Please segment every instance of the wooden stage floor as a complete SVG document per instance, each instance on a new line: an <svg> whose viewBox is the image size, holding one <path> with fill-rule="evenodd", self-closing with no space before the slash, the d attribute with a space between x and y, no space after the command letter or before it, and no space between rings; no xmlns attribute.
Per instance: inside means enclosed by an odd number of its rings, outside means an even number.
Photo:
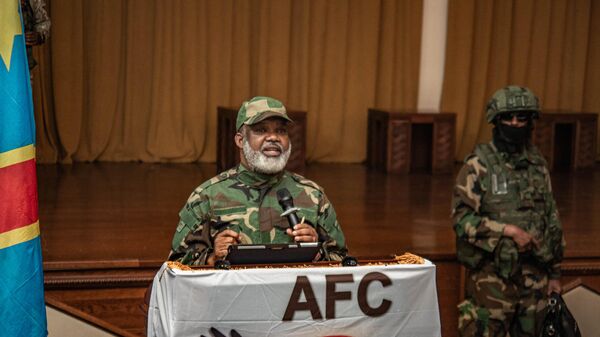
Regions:
<svg viewBox="0 0 600 337"><path fill-rule="evenodd" d="M171 240L178 221L178 212L195 186L215 175L215 165L203 164L80 163L71 165L38 165L40 218L47 304L51 305L121 336L132 337L145 335L144 293L155 272L168 255ZM411 252L433 260L437 267L437 287L443 337L456 336L456 306L460 299L461 270L454 257L455 247L450 212L451 194L455 174L439 175L417 173L406 175L389 175L369 169L362 165L338 164L317 164L309 166L304 175L323 186L336 210L352 255L363 257L374 257ZM553 173L554 188L567 242L566 256L569 261L563 282L583 284L600 292L600 245L596 242L600 235L600 167L591 170Z"/></svg>
<svg viewBox="0 0 600 337"><path fill-rule="evenodd" d="M115 266L157 265L167 257L171 241L178 219L178 212L193 189L216 172L213 164L151 164L129 163L95 163L66 165L38 165L40 223L42 233L43 257L46 265L86 265L90 263L108 263ZM437 175L418 173L407 175L389 175L369 169L362 165L340 164L315 164L308 167L304 175L324 187L337 212L339 220L346 235L350 253L356 256L379 256L408 251L425 256L443 256L455 254L454 238L450 216L451 192L455 174ZM600 257L600 247L596 240L600 235L600 167L592 170L569 172L554 172L552 176L555 194L567 242L566 257Z"/></svg>

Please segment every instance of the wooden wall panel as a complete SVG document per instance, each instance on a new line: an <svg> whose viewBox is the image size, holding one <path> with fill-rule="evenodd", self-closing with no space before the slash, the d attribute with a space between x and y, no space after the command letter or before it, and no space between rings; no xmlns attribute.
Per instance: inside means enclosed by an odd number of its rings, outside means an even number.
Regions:
<svg viewBox="0 0 600 337"><path fill-rule="evenodd" d="M428 169L431 173L451 173L454 167L455 133L455 113L421 113L398 111L390 111L374 109L369 109L368 114L367 165L371 168L382 170L391 173L408 173L412 171L412 160L417 152L426 149L430 165ZM425 143L431 143L431 148L426 144L413 143L413 139L424 139L420 137L415 137L419 125L426 125L431 126L433 131Z"/></svg>
<svg viewBox="0 0 600 337"><path fill-rule="evenodd" d="M594 166L596 155L596 145L598 121L598 114L594 113L583 113L552 111L541 113L540 119L536 121L532 141L539 149L547 160L550 170L554 169L557 161L555 150L555 143L563 141L571 143L571 154L561 154L564 155L571 155L573 159L570 165L570 169L590 168ZM572 139L558 139L563 136L557 133L557 125L572 125L574 134Z"/></svg>

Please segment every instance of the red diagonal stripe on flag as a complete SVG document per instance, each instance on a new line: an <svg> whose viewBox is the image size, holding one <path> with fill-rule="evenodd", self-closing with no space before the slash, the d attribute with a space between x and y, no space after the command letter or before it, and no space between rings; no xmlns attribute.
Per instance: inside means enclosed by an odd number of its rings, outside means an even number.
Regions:
<svg viewBox="0 0 600 337"><path fill-rule="evenodd" d="M32 224L38 220L37 189L36 172L35 159L26 161L0 169L0 234L5 232L18 228Z"/></svg>

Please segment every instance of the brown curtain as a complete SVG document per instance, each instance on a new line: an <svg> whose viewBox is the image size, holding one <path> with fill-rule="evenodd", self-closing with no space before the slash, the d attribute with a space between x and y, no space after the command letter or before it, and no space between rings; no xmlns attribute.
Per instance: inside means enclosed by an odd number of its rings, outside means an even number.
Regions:
<svg viewBox="0 0 600 337"><path fill-rule="evenodd" d="M600 112L600 98L598 94L600 87L600 2L591 0L449 0L449 10L447 52L442 99L442 110L457 112L457 159L462 160L472 149L475 143L486 141L491 137L491 129L484 119L484 107L487 100L495 90L509 84L516 84L529 87L539 96L544 110L563 110L575 112Z"/></svg>
<svg viewBox="0 0 600 337"><path fill-rule="evenodd" d="M52 0L49 4L52 22L52 35L49 43L35 50L40 63L34 77L39 162L108 161L179 162L214 161L216 154L216 106L238 107L244 100L256 95L268 95L282 100L289 109L308 111L308 159L313 161L360 162L366 157L366 122L368 107L416 109L422 10L422 1L320 0L181 1L121 0L104 1Z"/></svg>

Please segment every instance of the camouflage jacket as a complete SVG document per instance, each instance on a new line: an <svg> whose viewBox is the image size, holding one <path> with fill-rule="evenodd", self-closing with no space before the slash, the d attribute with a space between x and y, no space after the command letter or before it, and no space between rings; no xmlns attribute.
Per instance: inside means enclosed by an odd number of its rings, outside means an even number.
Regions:
<svg viewBox="0 0 600 337"><path fill-rule="evenodd" d="M471 268L476 268L486 261L495 264L499 274L504 277L509 277L517 272L521 263L530 261L543 267L553 279L560 277L560 264L565 244L556 206L552 193L550 178L545 160L534 146L527 146L522 153L511 155L498 151L492 142L478 145L474 154L469 155L458 175L453 194L453 208L454 228L457 239L457 255L460 262ZM506 224L517 225L541 242L538 247L519 254L515 241L502 235Z"/></svg>
<svg viewBox="0 0 600 337"><path fill-rule="evenodd" d="M241 164L237 167L225 172L205 182L195 189L179 214L180 218L172 243L172 249L169 259L190 265L200 265L205 263L212 250L214 237L221 231L227 228L240 233L241 244L260 243L287 243L293 241L285 232L289 227L287 218L279 216L283 211L277 200L277 191L284 187L288 189L294 201L294 206L300 209L297 213L299 219L303 219L315 227L321 241L329 254L329 259L340 260L347 254L344 235L337 221L335 210L327 198L322 188L313 182L299 175L286 171L274 176L262 175L246 170Z"/></svg>
<svg viewBox="0 0 600 337"><path fill-rule="evenodd" d="M22 8L24 24L26 31L34 31L38 32L41 36L43 40L47 39L50 33L51 22L47 12L45 8L46 5L44 0L21 0L21 4Z"/></svg>

